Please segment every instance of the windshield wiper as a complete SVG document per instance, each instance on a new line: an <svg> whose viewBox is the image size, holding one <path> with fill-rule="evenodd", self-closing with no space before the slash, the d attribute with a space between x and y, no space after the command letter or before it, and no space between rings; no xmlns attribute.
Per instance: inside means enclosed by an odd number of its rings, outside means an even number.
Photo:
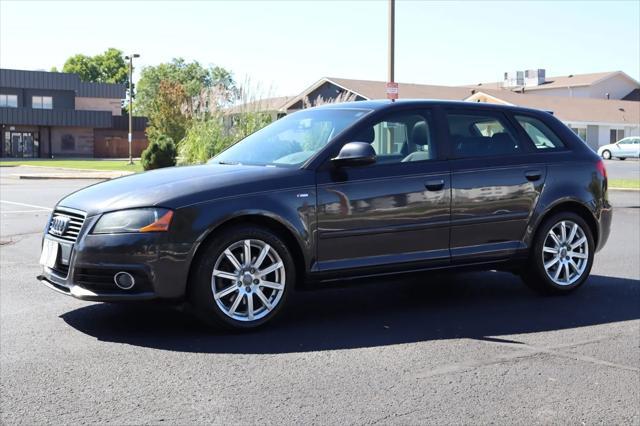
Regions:
<svg viewBox="0 0 640 426"><path fill-rule="evenodd" d="M227 165L237 165L241 163L237 162L232 162L220 161L216 164Z"/></svg>

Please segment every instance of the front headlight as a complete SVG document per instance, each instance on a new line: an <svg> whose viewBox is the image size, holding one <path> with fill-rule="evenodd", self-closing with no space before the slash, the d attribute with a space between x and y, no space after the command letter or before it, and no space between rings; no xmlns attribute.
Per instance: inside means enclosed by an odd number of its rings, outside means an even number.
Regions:
<svg viewBox="0 0 640 426"><path fill-rule="evenodd" d="M143 232L163 232L168 230L173 215L173 211L161 208L142 208L138 209L122 210L104 214L98 221L93 230L92 234L134 233Z"/></svg>

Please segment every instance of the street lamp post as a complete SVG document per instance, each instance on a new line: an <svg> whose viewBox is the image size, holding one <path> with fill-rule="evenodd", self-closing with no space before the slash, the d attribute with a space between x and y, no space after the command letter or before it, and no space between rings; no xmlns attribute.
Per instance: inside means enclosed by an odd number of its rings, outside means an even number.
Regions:
<svg viewBox="0 0 640 426"><path fill-rule="evenodd" d="M133 93L132 75L133 65L133 58L138 58L141 56L135 53L125 57L125 59L129 61L128 77L129 85L129 100L128 104L129 126L128 137L129 159L129 164L132 165L133 164L132 155L132 131L133 133L132 124L132 115Z"/></svg>

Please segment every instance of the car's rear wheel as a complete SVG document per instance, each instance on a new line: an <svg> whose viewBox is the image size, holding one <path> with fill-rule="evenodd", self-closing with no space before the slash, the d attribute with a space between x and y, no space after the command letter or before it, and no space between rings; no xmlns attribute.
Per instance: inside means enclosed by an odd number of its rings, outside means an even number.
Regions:
<svg viewBox="0 0 640 426"><path fill-rule="evenodd" d="M210 326L240 329L250 329L260 326L275 317L284 304L289 290L295 281L295 269L290 251L280 237L267 229L251 226L242 226L228 229L204 247L195 267L189 287L189 301L197 316Z"/></svg>
<svg viewBox="0 0 640 426"><path fill-rule="evenodd" d="M604 150L602 153L602 158L607 160L611 159L611 152L608 150Z"/></svg>
<svg viewBox="0 0 640 426"><path fill-rule="evenodd" d="M594 240L590 227L581 217L574 213L568 212L563 212L554 215L543 223L536 235L530 256L530 261L523 276L524 281L531 287L544 293L565 293L574 290L583 284L590 272L594 254Z"/></svg>

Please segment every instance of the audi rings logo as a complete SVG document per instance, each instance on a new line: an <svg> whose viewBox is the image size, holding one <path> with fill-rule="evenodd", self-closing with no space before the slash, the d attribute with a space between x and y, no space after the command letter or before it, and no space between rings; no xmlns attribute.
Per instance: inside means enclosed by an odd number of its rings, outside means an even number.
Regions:
<svg viewBox="0 0 640 426"><path fill-rule="evenodd" d="M65 216L54 216L51 222L50 229L50 233L57 236L62 236L68 230L69 226L70 218Z"/></svg>

